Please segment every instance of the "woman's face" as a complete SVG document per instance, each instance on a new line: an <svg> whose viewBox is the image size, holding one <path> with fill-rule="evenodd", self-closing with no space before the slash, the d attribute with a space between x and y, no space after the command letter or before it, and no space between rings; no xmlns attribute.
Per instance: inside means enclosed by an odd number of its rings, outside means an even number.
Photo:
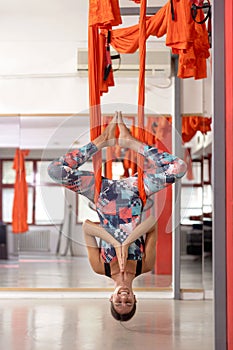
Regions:
<svg viewBox="0 0 233 350"><path fill-rule="evenodd" d="M126 286L120 286L116 288L110 299L111 302L113 302L114 308L119 314L125 314L129 313L132 309L136 300L135 296L133 293L133 291Z"/></svg>

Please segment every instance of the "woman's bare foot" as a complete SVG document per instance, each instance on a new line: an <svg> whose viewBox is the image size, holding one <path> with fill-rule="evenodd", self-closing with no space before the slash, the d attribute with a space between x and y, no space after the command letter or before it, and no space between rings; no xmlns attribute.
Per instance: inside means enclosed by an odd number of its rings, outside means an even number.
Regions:
<svg viewBox="0 0 233 350"><path fill-rule="evenodd" d="M117 141L116 136L116 131L118 116L117 112L115 112L115 115L109 124L104 130L93 142L99 150L100 149L109 146L113 146L115 145Z"/></svg>
<svg viewBox="0 0 233 350"><path fill-rule="evenodd" d="M138 150L138 147L139 149L141 143L133 137L125 124L122 117L122 113L120 112L118 112L118 125L120 133L118 141L119 146L122 147L126 148L130 148L134 150Z"/></svg>

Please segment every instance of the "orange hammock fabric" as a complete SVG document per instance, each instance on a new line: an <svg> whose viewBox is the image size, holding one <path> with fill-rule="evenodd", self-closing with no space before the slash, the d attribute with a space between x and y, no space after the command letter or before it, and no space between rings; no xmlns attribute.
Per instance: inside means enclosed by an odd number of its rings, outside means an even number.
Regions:
<svg viewBox="0 0 233 350"><path fill-rule="evenodd" d="M122 23L121 18L119 4L118 0L89 0L89 26L96 26L96 25L100 27L103 26L116 26Z"/></svg>
<svg viewBox="0 0 233 350"><path fill-rule="evenodd" d="M100 104L100 97L103 91L107 91L108 86L114 85L112 71L107 83L104 81L103 77L106 61L106 38L105 36L98 40L98 28L101 27L108 29L112 27L112 25L117 25L121 23L118 0L107 0L103 1L97 0L91 0L89 8L89 62L89 96L91 129L90 134L92 140L100 134L101 117ZM146 4L146 0L142 0L139 33L140 31L140 41L139 45L140 49L140 74L139 81L138 112L139 124L143 131L144 128L144 107L145 85L145 63L146 41L145 32ZM100 154L97 154L93 160L94 170L97 175L95 185L96 185L95 200L97 200L101 185L101 164L102 160ZM144 188L142 176L143 172L143 160L141 156L138 161L139 165L138 169L139 175L139 192L144 203L146 202L146 196ZM143 133L140 139L144 142Z"/></svg>
<svg viewBox="0 0 233 350"><path fill-rule="evenodd" d="M98 26L89 26L88 36L89 48L88 56L89 64L89 72L88 70L89 78L89 93L90 115L90 137L93 141L101 132L101 112L100 105L99 82L100 80L99 75L99 70L97 69L99 60L99 49L98 42L99 44L98 33ZM100 150L93 157L93 163L94 171L98 180L95 185L95 201L96 201L100 192L101 184L101 180L102 158ZM95 61L96 65L92 63Z"/></svg>
<svg viewBox="0 0 233 350"><path fill-rule="evenodd" d="M138 126L141 130L139 135L139 139L141 142L145 142L144 135L144 116L145 94L145 73L146 51L146 14L147 0L141 0L140 14L139 31L139 56L140 68L139 72L138 93ZM145 206L147 198L146 196L143 178L144 164L144 158L141 154L137 154L137 159L138 181L138 188L141 200Z"/></svg>
<svg viewBox="0 0 233 350"><path fill-rule="evenodd" d="M90 117L90 136L91 140L95 139L101 132L101 113L100 102L101 90L100 85L104 86L103 78L104 66L105 62L103 53L105 49L105 38L101 41L99 37L99 27L110 28L121 23L121 18L118 0L89 0L89 18L88 41L88 49L89 93ZM93 156L93 162L94 172L96 173L95 194L95 201L97 200L101 186L102 159L101 152L99 152ZM113 85L113 80L111 85L111 82L109 78L108 82L108 86ZM101 51L102 55L99 55Z"/></svg>
<svg viewBox="0 0 233 350"><path fill-rule="evenodd" d="M100 96L105 92L107 92L109 87L114 85L113 74L111 70L108 78L104 80L104 71L106 64L106 37L111 29L110 44L120 53L134 53L139 47L140 59L138 107L138 125L143 131L144 125L145 72L145 41L151 35L161 37L166 34L166 45L172 47L172 52L179 55L178 77L183 78L193 77L196 79L206 78L206 60L209 56L209 43L207 30L205 24L198 24L192 20L189 0L173 0L174 14L176 18L172 19L171 6L170 1L157 12L154 16L146 17L146 0L135 0L136 3L141 3L140 16L140 23L136 25L126 28L111 30L112 27L121 23L118 0L90 0L89 13L89 84L91 128L91 140L100 134L101 117L100 102ZM96 181L96 199L100 191L101 181L101 156L97 155L93 160L94 169L97 174ZM142 160L138 159L139 185L139 190L141 198L145 203L145 193L142 181ZM197 21L200 21L204 16L204 12L198 11ZM144 135L140 133L140 140L143 141ZM99 28L103 29L99 34Z"/></svg>
<svg viewBox="0 0 233 350"><path fill-rule="evenodd" d="M14 198L13 202L12 221L12 233L23 233L28 230L27 217L28 206L27 204L28 196L28 192L26 180L26 173L24 159L29 154L29 150L23 150L17 149L15 155L13 167L16 171L16 175L14 189Z"/></svg>
<svg viewBox="0 0 233 350"><path fill-rule="evenodd" d="M171 8L170 1L153 16L146 18L146 30L145 35L147 39L150 35L160 37L166 35L166 45L171 47L173 53L179 55L179 63L177 76L181 78L186 78L193 77L196 79L206 78L206 59L210 56L209 49L210 47L208 37L208 33L205 24L198 24L192 20L190 9L190 0L173 0L175 15L175 21L172 20ZM140 25L136 24L127 28L116 29L111 31L111 44L116 51L120 53L134 53L139 47L139 37ZM198 10L197 19L199 21L204 18L204 13ZM106 82L104 87L100 93L107 92ZM106 30L102 30L100 34L104 37L106 36ZM103 56L103 51L99 53ZM112 77L110 86L112 86Z"/></svg>
<svg viewBox="0 0 233 350"><path fill-rule="evenodd" d="M212 130L211 129L212 118L196 116L183 116L182 119L182 140L184 143L189 141L193 138L197 131L201 131L204 134Z"/></svg>

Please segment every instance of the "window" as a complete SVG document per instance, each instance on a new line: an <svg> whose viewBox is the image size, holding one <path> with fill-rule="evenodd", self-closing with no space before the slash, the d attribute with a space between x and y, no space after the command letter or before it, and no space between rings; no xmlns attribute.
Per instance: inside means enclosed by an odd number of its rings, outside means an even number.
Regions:
<svg viewBox="0 0 233 350"><path fill-rule="evenodd" d="M203 215L212 213L212 197L211 174L211 156L210 155L197 159L192 159L192 179L188 179L188 171L182 179L181 212L181 223L183 224L190 223L190 218L202 218Z"/></svg>
<svg viewBox="0 0 233 350"><path fill-rule="evenodd" d="M65 192L64 188L54 182L47 174L47 168L50 161L32 160L25 160L26 174L26 179L28 186L28 224L40 225L59 224L63 221L64 216L65 196ZM15 171L13 168L13 160L0 160L0 204L1 202L0 219L6 223L12 223L12 212L14 196Z"/></svg>

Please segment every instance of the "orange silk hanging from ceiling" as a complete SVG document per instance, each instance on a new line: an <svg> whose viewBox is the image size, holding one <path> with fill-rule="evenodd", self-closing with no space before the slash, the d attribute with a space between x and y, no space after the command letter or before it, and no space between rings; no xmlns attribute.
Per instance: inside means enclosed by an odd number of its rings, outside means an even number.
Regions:
<svg viewBox="0 0 233 350"><path fill-rule="evenodd" d="M140 61L139 59L140 65L139 73L138 92L138 126L140 130L139 139L141 142L145 142L144 131L144 116L145 94L145 72L146 50L146 10L147 0L141 0L140 14L139 31L139 53ZM145 206L146 200L146 195L145 191L143 178L144 164L144 157L138 154L137 158L138 180L138 188L140 197Z"/></svg>
<svg viewBox="0 0 233 350"><path fill-rule="evenodd" d="M173 53L179 55L179 63L177 76L181 78L186 78L193 77L196 79L206 78L206 59L210 56L209 49L210 48L208 36L208 32L206 28L205 23L199 24L193 21L190 10L191 4L189 0L173 0L174 14L174 21L172 18L171 6L170 1L158 11L155 15L146 18L146 31L145 35L147 39L150 35L160 37L166 35L166 45L171 47ZM111 31L111 45L118 53L134 53L139 47L139 41L140 23L129 27L117 29ZM197 17L197 21L201 21L204 17L203 11L198 11ZM106 30L102 30L101 35L106 36ZM106 85L104 92L108 91Z"/></svg>
<svg viewBox="0 0 233 350"><path fill-rule="evenodd" d="M109 28L113 25L117 25L121 23L121 20L118 0L90 0L89 5L89 18L88 41L88 64L89 94L90 116L90 136L93 141L101 132L101 110L100 105L101 85L103 89L102 77L104 61L104 56L103 51L105 48L104 41L100 42L99 33L99 27ZM95 189L96 187L95 196L95 201L96 201L100 192L101 186L102 159L101 152L97 152L93 158L93 165L96 176ZM100 55L100 46L101 48L102 55Z"/></svg>
<svg viewBox="0 0 233 350"><path fill-rule="evenodd" d="M99 39L97 26L89 26L88 39L89 51L88 49L89 71L88 69L89 79L89 94L90 116L90 137L93 141L101 132L101 116L100 103L99 84L99 80L98 61L99 57L98 53L99 49L98 43ZM101 186L101 176L102 160L101 153L99 150L93 157L93 165L94 171L96 175L95 188L95 200L96 202ZM96 64L95 66L94 61Z"/></svg>
<svg viewBox="0 0 233 350"><path fill-rule="evenodd" d="M119 1L117 0L89 0L89 26L97 26L101 27L112 26L116 26L122 23L121 18L119 5Z"/></svg>

